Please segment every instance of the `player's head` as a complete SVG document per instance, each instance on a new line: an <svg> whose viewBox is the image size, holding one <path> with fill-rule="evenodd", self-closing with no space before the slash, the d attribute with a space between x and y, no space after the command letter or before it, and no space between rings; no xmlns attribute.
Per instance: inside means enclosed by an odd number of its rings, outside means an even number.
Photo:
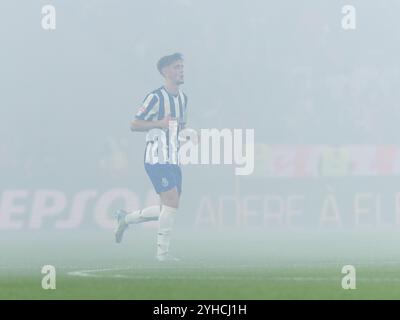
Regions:
<svg viewBox="0 0 400 320"><path fill-rule="evenodd" d="M158 71L162 74L165 79L177 85L184 84L183 61L183 57L181 53L174 53L174 54L162 57L157 63L157 67Z"/></svg>

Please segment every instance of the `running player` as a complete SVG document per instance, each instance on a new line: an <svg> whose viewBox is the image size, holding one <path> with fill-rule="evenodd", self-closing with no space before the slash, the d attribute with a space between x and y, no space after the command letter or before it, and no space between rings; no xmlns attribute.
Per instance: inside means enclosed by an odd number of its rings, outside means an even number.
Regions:
<svg viewBox="0 0 400 320"><path fill-rule="evenodd" d="M169 252L171 233L178 208L182 187L182 176L179 163L169 161L160 163L151 156L153 145L150 141L146 145L144 164L146 172L160 198L161 206L152 206L128 213L123 210L116 211L117 225L115 237L117 243L121 242L123 235L129 224L135 224L159 219L159 225L157 237L157 261L178 261ZM179 89L180 85L184 83L183 58L180 52L160 58L157 64L157 68L165 80L165 85L153 91L146 96L142 105L131 124L131 131L148 131L152 129L161 129L169 136L168 128L172 120L178 122L178 130L184 128L186 121L187 96ZM180 143L173 143L167 139L167 148L177 148Z"/></svg>

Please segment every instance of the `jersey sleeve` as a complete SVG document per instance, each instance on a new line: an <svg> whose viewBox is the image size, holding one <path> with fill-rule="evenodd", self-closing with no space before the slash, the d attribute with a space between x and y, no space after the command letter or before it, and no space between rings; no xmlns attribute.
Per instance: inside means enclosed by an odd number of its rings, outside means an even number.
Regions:
<svg viewBox="0 0 400 320"><path fill-rule="evenodd" d="M135 119L140 120L150 121L154 119L157 116L159 108L159 100L156 94L150 93L144 100L141 107L140 107L135 116Z"/></svg>

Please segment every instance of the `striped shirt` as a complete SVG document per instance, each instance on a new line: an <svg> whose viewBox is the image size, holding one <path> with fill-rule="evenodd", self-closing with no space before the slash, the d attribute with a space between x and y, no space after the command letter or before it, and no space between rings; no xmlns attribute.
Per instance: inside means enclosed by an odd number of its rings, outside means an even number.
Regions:
<svg viewBox="0 0 400 320"><path fill-rule="evenodd" d="M176 96L168 92L164 87L160 87L147 95L143 101L142 106L135 115L135 119L147 121L152 121L164 119L169 113L172 119L173 118L177 120L178 126L178 132L185 127L187 120L187 106L188 98L180 89ZM146 144L145 157L145 162L149 162L154 163L150 159L151 150L157 146L149 142ZM169 140L169 129L164 129L167 140L166 142L167 152L169 152L170 147L174 145L176 146L176 153L179 149L179 141L175 141L175 144L171 144Z"/></svg>

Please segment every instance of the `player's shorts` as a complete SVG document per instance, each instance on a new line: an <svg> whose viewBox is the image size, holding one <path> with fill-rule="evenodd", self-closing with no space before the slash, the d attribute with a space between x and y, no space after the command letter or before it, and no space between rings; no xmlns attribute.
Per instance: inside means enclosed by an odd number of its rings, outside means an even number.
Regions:
<svg viewBox="0 0 400 320"><path fill-rule="evenodd" d="M181 194L182 188L182 176L181 169L178 165L174 164L158 164L160 163L153 164L145 163L145 169L153 185L155 190L158 194L162 192L165 192L174 188L175 186L177 189L179 194Z"/></svg>

